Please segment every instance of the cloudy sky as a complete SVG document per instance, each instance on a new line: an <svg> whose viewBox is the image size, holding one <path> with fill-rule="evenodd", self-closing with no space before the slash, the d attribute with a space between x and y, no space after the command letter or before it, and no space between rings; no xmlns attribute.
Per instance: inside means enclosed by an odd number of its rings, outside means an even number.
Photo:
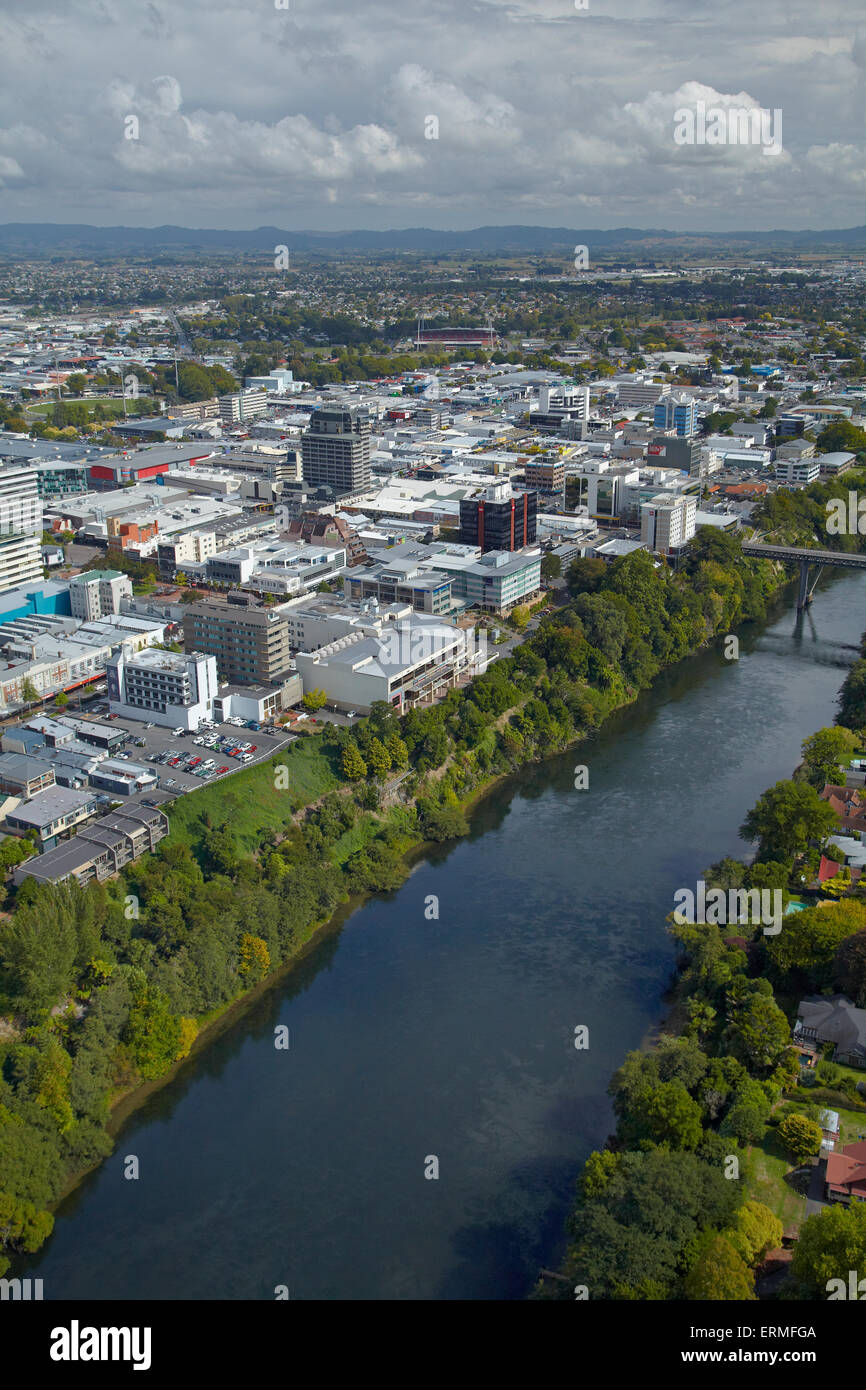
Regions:
<svg viewBox="0 0 866 1390"><path fill-rule="evenodd" d="M459 229L492 223L704 229L842 227L866 223L866 10L855 0L414 0L402 4L363 0L61 0L0 0L0 220L244 228L268 224L296 230L427 226ZM673 138L679 113L702 103L723 134L731 107L781 111L771 130L782 151L768 156L760 144L680 144Z"/></svg>

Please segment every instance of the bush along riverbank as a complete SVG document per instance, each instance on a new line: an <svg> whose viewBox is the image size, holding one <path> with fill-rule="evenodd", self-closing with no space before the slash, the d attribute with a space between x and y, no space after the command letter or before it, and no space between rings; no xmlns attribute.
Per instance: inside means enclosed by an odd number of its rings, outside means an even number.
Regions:
<svg viewBox="0 0 866 1390"><path fill-rule="evenodd" d="M536 1298L751 1300L761 1295L789 1299L826 1299L848 1282L849 1270L866 1269L866 1204L829 1205L805 1219L805 1196L821 1146L828 1108L840 1117L836 1149L866 1134L866 1071L836 1064L824 1056L811 1067L792 1046L792 1025L804 996L842 994L858 1008L866 1008L866 889L841 868L826 879L827 863L842 857L826 839L840 830L837 814L820 794L827 784L838 784L851 755L866 748L866 637L862 657L851 670L840 693L838 723L807 738L796 775L763 793L739 832L758 849L751 864L730 858L714 865L704 874L703 912L682 893L669 920L681 952L667 1025L650 1052L630 1052L610 1083L617 1127L604 1149L588 1156L568 1225L568 1248L557 1282L538 1285ZM785 913L793 893L803 910Z"/></svg>
<svg viewBox="0 0 866 1390"><path fill-rule="evenodd" d="M11 910L0 926L0 1256L38 1249L52 1228L51 1206L76 1176L100 1161L113 1147L107 1128L112 1103L168 1075L189 1050L203 1025L294 959L348 895L395 890L407 876L406 853L426 842L467 834L466 805L499 777L569 746L649 685L656 674L747 620L759 620L786 574L767 562L744 559L735 537L703 528L675 572L641 552L608 567L599 561L578 561L570 575L571 599L511 656L497 661L465 689L451 691L439 704L398 716L383 704L350 730L330 726L224 785L193 792L170 805L171 833L159 848L107 883L51 887L28 881L6 902Z"/></svg>

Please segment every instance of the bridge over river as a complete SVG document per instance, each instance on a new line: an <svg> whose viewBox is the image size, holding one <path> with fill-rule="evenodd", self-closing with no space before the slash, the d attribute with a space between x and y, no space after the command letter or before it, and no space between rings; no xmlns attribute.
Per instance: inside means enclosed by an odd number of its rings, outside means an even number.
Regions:
<svg viewBox="0 0 866 1390"><path fill-rule="evenodd" d="M797 604L798 611L803 611L811 601L815 585L809 586L809 570L812 565L820 566L815 584L823 567L830 567L866 570L866 555L849 553L815 548L793 547L763 542L745 542L742 546L743 553L752 557L799 565L800 581Z"/></svg>

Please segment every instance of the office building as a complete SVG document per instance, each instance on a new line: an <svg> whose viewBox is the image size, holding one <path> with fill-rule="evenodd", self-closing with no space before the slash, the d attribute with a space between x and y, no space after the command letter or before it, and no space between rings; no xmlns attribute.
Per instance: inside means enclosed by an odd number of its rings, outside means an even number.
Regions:
<svg viewBox="0 0 866 1390"><path fill-rule="evenodd" d="M37 472L30 464L18 465L13 463L0 466L0 593L43 578L43 569L41 553L42 531L42 511L39 497Z"/></svg>
<svg viewBox="0 0 866 1390"><path fill-rule="evenodd" d="M555 494L564 495L565 477L565 463L562 457L556 453L528 457L524 469L526 487L541 494L550 495Z"/></svg>
<svg viewBox="0 0 866 1390"><path fill-rule="evenodd" d="M620 407L644 407L654 406L657 401L671 393L671 387L669 383L657 383L639 378L633 380L620 381L617 385L617 402Z"/></svg>
<svg viewBox="0 0 866 1390"><path fill-rule="evenodd" d="M775 477L777 481L788 487L803 486L816 481L819 477L821 472L820 457L804 457L794 458L777 459L775 465Z"/></svg>
<svg viewBox="0 0 866 1390"><path fill-rule="evenodd" d="M134 655L114 654L105 665L110 711L114 713L170 727L197 730L200 721L212 719L214 701L217 691L217 663L213 656L193 650L186 654L176 654L160 650L147 649Z"/></svg>
<svg viewBox="0 0 866 1390"><path fill-rule="evenodd" d="M364 491L370 484L370 420L366 409L359 407L323 406L314 411L302 440L303 473L304 481L312 486L326 486L339 496Z"/></svg>
<svg viewBox="0 0 866 1390"><path fill-rule="evenodd" d="M491 484L478 495L460 499L460 544L478 547L482 551L514 551L536 542L537 493L531 491L515 494L507 482Z"/></svg>
<svg viewBox="0 0 866 1390"><path fill-rule="evenodd" d="M698 407L697 400L684 394L672 394L659 399L654 408L653 422L656 428L675 431L676 435L687 438L697 433L698 427Z"/></svg>
<svg viewBox="0 0 866 1390"><path fill-rule="evenodd" d="M701 471L702 445L696 438L671 435L654 436L647 449L647 460L650 465L676 468L695 476L699 475Z"/></svg>

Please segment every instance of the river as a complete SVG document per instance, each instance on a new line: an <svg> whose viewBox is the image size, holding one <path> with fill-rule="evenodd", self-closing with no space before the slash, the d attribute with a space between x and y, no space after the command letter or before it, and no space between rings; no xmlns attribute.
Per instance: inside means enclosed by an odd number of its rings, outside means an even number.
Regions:
<svg viewBox="0 0 866 1390"><path fill-rule="evenodd" d="M427 855L396 895L368 902L134 1114L121 1131L114 1154L61 1205L51 1241L16 1271L43 1278L45 1299L273 1299L280 1285L295 1299L517 1299L563 1250L563 1225L580 1165L613 1128L607 1082L620 1061L660 1020L675 953L664 927L676 887L692 885L710 861L743 851L737 828L757 795L796 766L803 737L833 719L836 697L862 630L866 578L848 573L821 586L799 636L790 602L764 626L741 633L740 660L728 661L718 645L659 678L652 690L581 747L501 783L475 812L471 837ZM576 763L588 767L589 789L574 790ZM123 1178L127 1155L139 1158L139 1179ZM289 1027L289 1049L274 1048L274 1029ZM589 1048L575 1048L575 1028L589 1027ZM424 914L429 895L439 898L438 921Z"/></svg>

